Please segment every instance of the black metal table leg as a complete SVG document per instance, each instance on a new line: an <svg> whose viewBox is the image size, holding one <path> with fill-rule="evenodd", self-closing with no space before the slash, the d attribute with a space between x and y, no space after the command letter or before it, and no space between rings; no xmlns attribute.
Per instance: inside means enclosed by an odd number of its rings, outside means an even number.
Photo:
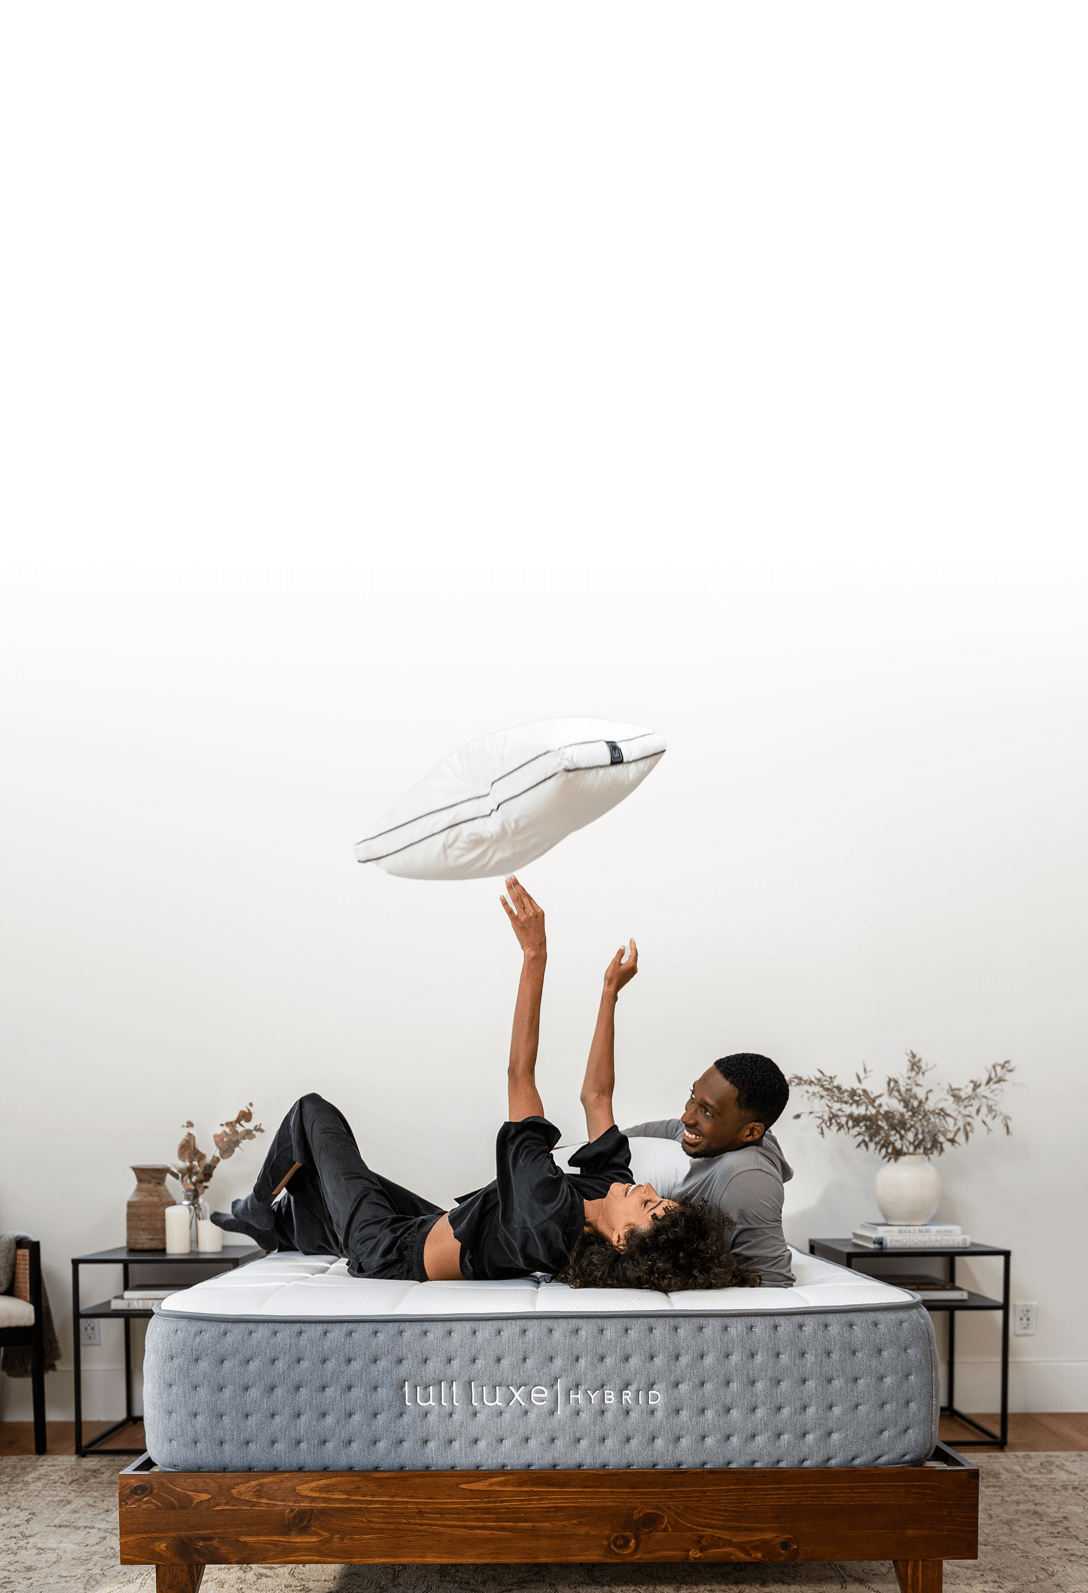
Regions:
<svg viewBox="0 0 1088 1593"><path fill-rule="evenodd" d="M1011 1269L1011 1253L1006 1253L1003 1260L1002 1353L1000 1427L1000 1443L1002 1448L1006 1448L1008 1435L1008 1390Z"/></svg>
<svg viewBox="0 0 1088 1593"><path fill-rule="evenodd" d="M76 1456L83 1456L82 1428L81 1379L81 1328L80 1307L79 1262L72 1261L72 1304L74 1379L74 1448Z"/></svg>
<svg viewBox="0 0 1088 1593"><path fill-rule="evenodd" d="M133 1417L132 1406L131 1377L131 1318L126 1314L124 1318L125 1386L125 1407L126 1421L131 1422ZM129 1265L126 1261L123 1265L123 1291L127 1291L129 1284Z"/></svg>
<svg viewBox="0 0 1088 1593"><path fill-rule="evenodd" d="M955 1412L955 1330L956 1314L954 1309L947 1312L948 1326L947 1342L948 1366L947 1407L950 1413ZM950 1253L948 1257L948 1279L953 1286L956 1282L956 1258Z"/></svg>

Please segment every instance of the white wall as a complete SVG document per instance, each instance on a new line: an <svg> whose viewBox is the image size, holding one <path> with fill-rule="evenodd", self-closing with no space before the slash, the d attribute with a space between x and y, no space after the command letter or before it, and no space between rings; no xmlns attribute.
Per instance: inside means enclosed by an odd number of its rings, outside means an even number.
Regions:
<svg viewBox="0 0 1088 1593"><path fill-rule="evenodd" d="M169 1159L187 1116L206 1134L248 1098L269 1127L303 1089L340 1101L382 1169L444 1201L488 1175L518 958L493 885L396 881L353 864L352 842L392 798L459 742L505 723L564 712L618 715L664 729L670 753L630 802L525 871L548 914L552 949L540 1071L545 1103L571 1137L600 970L622 938L638 936L644 966L620 1016L623 1115L676 1112L692 1076L723 1051L755 1047L791 1070L893 1068L912 1046L957 1081L1007 1055L1018 1064L1012 1135L945 1156L943 1216L1014 1250L1013 1298L1039 1301L1038 1336L1014 1341L1013 1404L1023 1409L1088 1409L1081 1244L1085 909L1082 390L1085 280L1077 14L969 6L890 15L849 7L767 12L469 8L391 14L234 8L227 15L71 10L62 29L19 18L0 105L23 154L5 199L22 247L6 261L9 554L2 603L5 1060L0 1225L38 1232L66 1344L69 1255L120 1241L133 1161ZM872 1209L874 1159L786 1119L789 1238L839 1232ZM994 1407L996 1324L963 1324L961 1404ZM119 1328L87 1360L91 1413L117 1409ZM216 1174L217 1204L244 1190L258 1159L250 1148ZM26 1388L1 1379L0 1416L26 1414ZM51 1378L52 1415L68 1414L70 1371Z"/></svg>

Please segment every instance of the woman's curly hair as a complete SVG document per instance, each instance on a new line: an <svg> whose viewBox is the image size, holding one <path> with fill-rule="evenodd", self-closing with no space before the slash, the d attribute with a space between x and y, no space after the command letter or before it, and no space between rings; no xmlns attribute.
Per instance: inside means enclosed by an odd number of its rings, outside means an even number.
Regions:
<svg viewBox="0 0 1088 1593"><path fill-rule="evenodd" d="M556 1281L574 1287L653 1289L661 1292L759 1286L760 1281L745 1261L730 1250L726 1236L733 1223L724 1212L700 1199L679 1199L672 1208L653 1218L647 1228L630 1232L623 1250L595 1230L582 1233L564 1267L556 1275Z"/></svg>

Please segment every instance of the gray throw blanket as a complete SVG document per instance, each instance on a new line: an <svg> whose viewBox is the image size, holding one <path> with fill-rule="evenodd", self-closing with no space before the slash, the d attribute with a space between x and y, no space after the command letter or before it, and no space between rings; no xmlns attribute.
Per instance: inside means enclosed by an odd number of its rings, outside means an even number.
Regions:
<svg viewBox="0 0 1088 1593"><path fill-rule="evenodd" d="M0 1293L9 1293L14 1277L16 1251L20 1241L31 1237L23 1233L5 1232L0 1234ZM5 1346L0 1354L0 1369L9 1376L27 1378L32 1375L32 1350L30 1345ZM61 1355L44 1276L42 1282L45 1371L55 1370Z"/></svg>

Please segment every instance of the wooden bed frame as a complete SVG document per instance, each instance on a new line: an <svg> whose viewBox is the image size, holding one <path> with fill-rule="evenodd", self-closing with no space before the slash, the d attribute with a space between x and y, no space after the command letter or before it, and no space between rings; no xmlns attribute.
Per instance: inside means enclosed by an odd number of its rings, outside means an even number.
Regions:
<svg viewBox="0 0 1088 1593"><path fill-rule="evenodd" d="M120 1560L125 1564L155 1564L157 1593L197 1593L206 1564L388 1564L758 1562L893 1560L901 1593L941 1593L943 1560L978 1557L978 1470L940 1443L930 1464L904 1467L751 1469L312 1472L159 1472L146 1453L119 1475Z"/></svg>

